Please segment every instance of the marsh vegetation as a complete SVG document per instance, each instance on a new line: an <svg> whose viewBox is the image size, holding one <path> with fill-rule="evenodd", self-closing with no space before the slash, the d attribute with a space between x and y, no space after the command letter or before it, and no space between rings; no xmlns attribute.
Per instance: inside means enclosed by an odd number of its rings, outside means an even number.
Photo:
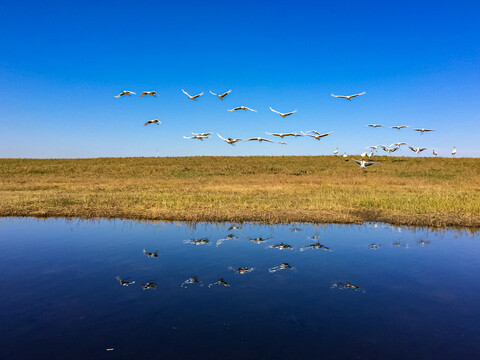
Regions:
<svg viewBox="0 0 480 360"><path fill-rule="evenodd" d="M157 158L38 159L0 159L0 216L75 217L92 217L195 221L257 221L269 223L294 222L318 222L359 223L365 221L381 221L397 224L439 226L480 226L480 160L467 158L375 157L380 165L362 170L354 163L335 156L291 156L287 157L191 157Z"/></svg>

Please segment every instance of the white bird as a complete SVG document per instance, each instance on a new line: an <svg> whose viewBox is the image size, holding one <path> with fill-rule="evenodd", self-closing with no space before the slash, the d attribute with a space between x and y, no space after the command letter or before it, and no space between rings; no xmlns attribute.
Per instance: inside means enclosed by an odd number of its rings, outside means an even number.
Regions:
<svg viewBox="0 0 480 360"><path fill-rule="evenodd" d="M362 95L363 95L367 92L364 92L360 93L346 96L342 95L337 95L331 94L331 96L338 98L342 98L346 99L350 101L352 98Z"/></svg>
<svg viewBox="0 0 480 360"><path fill-rule="evenodd" d="M371 153L367 153L367 157L370 158L373 156L373 151L369 152Z"/></svg>
<svg viewBox="0 0 480 360"><path fill-rule="evenodd" d="M321 140L321 138L329 135L333 133L332 132L321 134L316 131L315 130L315 135L310 134L302 132L301 132L304 136L308 136L313 138L319 141Z"/></svg>
<svg viewBox="0 0 480 360"><path fill-rule="evenodd" d="M270 107L270 109L271 111L276 113L280 115L281 117L286 118L286 117L291 115L297 112L297 110L292 111L287 113L282 113L275 110Z"/></svg>
<svg viewBox="0 0 480 360"><path fill-rule="evenodd" d="M379 127L384 127L383 125L377 124L369 124L365 126L370 127L376 128Z"/></svg>
<svg viewBox="0 0 480 360"><path fill-rule="evenodd" d="M399 126L393 126L389 127L391 128L399 130L403 128L409 127L406 125L401 125Z"/></svg>
<svg viewBox="0 0 480 360"><path fill-rule="evenodd" d="M288 133L272 133L266 132L266 134L279 137L283 139L285 136L289 136Z"/></svg>
<svg viewBox="0 0 480 360"><path fill-rule="evenodd" d="M370 148L376 150L379 148L382 148L386 146L384 145L376 145L374 146L369 146L366 148Z"/></svg>
<svg viewBox="0 0 480 360"><path fill-rule="evenodd" d="M438 154L435 150L434 148L433 151L434 152L432 152L434 156L437 156Z"/></svg>
<svg viewBox="0 0 480 360"><path fill-rule="evenodd" d="M245 106L239 106L232 109L227 110L231 112L234 111L241 110L245 111L249 110L254 112L258 112L257 111L252 109Z"/></svg>
<svg viewBox="0 0 480 360"><path fill-rule="evenodd" d="M368 153L366 152L364 152L359 156L364 157L368 156Z"/></svg>
<svg viewBox="0 0 480 360"><path fill-rule="evenodd" d="M274 136L276 136L282 138L291 136L295 137L304 136L296 133L271 133L267 132L265 133Z"/></svg>
<svg viewBox="0 0 480 360"><path fill-rule="evenodd" d="M402 145L409 145L405 142L395 142L397 143L390 144L389 147L393 147L394 145L398 147L400 147Z"/></svg>
<svg viewBox="0 0 480 360"><path fill-rule="evenodd" d="M345 153L342 155L345 161L348 161L348 159L347 159L349 155Z"/></svg>
<svg viewBox="0 0 480 360"><path fill-rule="evenodd" d="M333 151L333 154L336 155L338 154L338 148L335 148L337 149Z"/></svg>
<svg viewBox="0 0 480 360"><path fill-rule="evenodd" d="M141 97L145 97L143 96L148 95L156 97L158 95L156 91L143 91L140 96Z"/></svg>
<svg viewBox="0 0 480 360"><path fill-rule="evenodd" d="M235 146L235 143L241 141L243 140L239 138L233 138L227 137L229 138L224 138L220 135L217 132L218 137L224 141L228 144Z"/></svg>
<svg viewBox="0 0 480 360"><path fill-rule="evenodd" d="M428 129L420 128L416 128L414 129L413 130L413 131L417 131L422 133L423 134L425 132L436 131L433 129Z"/></svg>
<svg viewBox="0 0 480 360"><path fill-rule="evenodd" d="M368 162L363 160L361 161L355 160L357 159L351 159L358 164L359 164L361 169L366 169L367 166L376 165L379 163L373 162Z"/></svg>
<svg viewBox="0 0 480 360"><path fill-rule="evenodd" d="M454 147L454 148L451 153L453 157L454 155L455 157L455 155L457 152L455 146Z"/></svg>
<svg viewBox="0 0 480 360"><path fill-rule="evenodd" d="M152 124L154 123L158 125L162 123L157 119L153 119L155 120L149 120L144 123L144 126L149 126L147 125Z"/></svg>
<svg viewBox="0 0 480 360"><path fill-rule="evenodd" d="M197 101L197 97L198 98L204 94L203 92L193 96L189 95L183 88L182 91L182 92L188 96L190 100Z"/></svg>
<svg viewBox="0 0 480 360"><path fill-rule="evenodd" d="M193 135L195 136L191 136L189 137L183 136L183 138L188 139L197 139L203 141L203 139L207 138L209 137L203 136Z"/></svg>
<svg viewBox="0 0 480 360"><path fill-rule="evenodd" d="M383 147L383 150L389 153L391 153L396 151L400 148L398 147L391 148Z"/></svg>
<svg viewBox="0 0 480 360"><path fill-rule="evenodd" d="M122 96L126 95L131 96L132 94L136 95L137 94L131 91L127 91L125 90L123 91L119 94L116 96L113 97L120 98Z"/></svg>
<svg viewBox="0 0 480 360"><path fill-rule="evenodd" d="M205 133L197 133L191 132L192 135L204 137L210 137L208 136L212 134L211 132Z"/></svg>
<svg viewBox="0 0 480 360"><path fill-rule="evenodd" d="M423 151L427 149L428 148L417 148L410 146L409 147L410 149L418 154Z"/></svg>
<svg viewBox="0 0 480 360"><path fill-rule="evenodd" d="M230 90L221 94L217 94L212 92L211 90L210 92L211 94L216 96L221 100L223 101L224 97L228 95L232 90Z"/></svg>
<svg viewBox="0 0 480 360"><path fill-rule="evenodd" d="M278 141L277 143L284 145L288 145L287 144L286 142Z"/></svg>
<svg viewBox="0 0 480 360"><path fill-rule="evenodd" d="M273 141L271 141L271 140L259 137L253 137L255 138L250 138L244 141L253 141L264 142L262 141L273 143Z"/></svg>

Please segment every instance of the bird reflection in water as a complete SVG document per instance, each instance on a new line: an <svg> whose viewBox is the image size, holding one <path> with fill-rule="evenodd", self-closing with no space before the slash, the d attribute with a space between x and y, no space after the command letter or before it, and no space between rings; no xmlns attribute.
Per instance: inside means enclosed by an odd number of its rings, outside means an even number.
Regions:
<svg viewBox="0 0 480 360"><path fill-rule="evenodd" d="M116 278L122 286L128 286L135 283L135 281L130 281L129 278L123 279L120 278L120 276L117 276Z"/></svg>
<svg viewBox="0 0 480 360"><path fill-rule="evenodd" d="M213 283L208 286L209 288L215 285L225 286L226 287L230 287L230 285L222 278L219 279L219 280Z"/></svg>
<svg viewBox="0 0 480 360"><path fill-rule="evenodd" d="M353 284L349 282L344 283L342 282L338 282L340 283L336 283L331 286L332 289L348 290L348 289L356 291L365 292L365 291L358 286Z"/></svg>
<svg viewBox="0 0 480 360"><path fill-rule="evenodd" d="M271 239L271 237L265 238L260 237L254 238L247 237L247 240L254 242L257 242L255 243L259 244Z"/></svg>
<svg viewBox="0 0 480 360"><path fill-rule="evenodd" d="M401 241L396 241L398 242L394 242L393 245L393 246L398 247L408 247L408 245L400 242Z"/></svg>
<svg viewBox="0 0 480 360"><path fill-rule="evenodd" d="M158 258L159 255L158 250L152 252L148 251L145 249L143 249L143 253L148 257L153 258Z"/></svg>
<svg viewBox="0 0 480 360"><path fill-rule="evenodd" d="M209 243L209 242L208 238L203 238L199 239L193 239L185 240L184 243L188 243L196 245L204 245Z"/></svg>
<svg viewBox="0 0 480 360"><path fill-rule="evenodd" d="M184 281L181 285L181 287L186 288L190 285L194 285L196 284L200 286L203 286L202 282L199 280L197 276L192 275L192 277Z"/></svg>
<svg viewBox="0 0 480 360"><path fill-rule="evenodd" d="M154 289L156 289L157 284L154 281L150 280L150 281L145 283L141 282L140 283L141 287L142 285L143 290Z"/></svg>
<svg viewBox="0 0 480 360"><path fill-rule="evenodd" d="M273 267L269 269L269 272L272 273L282 270L288 269L293 270L295 268L287 263L283 263L278 266Z"/></svg>
<svg viewBox="0 0 480 360"><path fill-rule="evenodd" d="M268 247L271 248L275 248L281 250L285 250L285 249L289 250L293 250L293 247L290 245L282 242L279 244L275 244Z"/></svg>
<svg viewBox="0 0 480 360"><path fill-rule="evenodd" d="M229 267L229 270L232 270L239 274L245 274L253 271L254 269L253 267L249 268L250 267L241 267L237 268Z"/></svg>
<svg viewBox="0 0 480 360"><path fill-rule="evenodd" d="M426 240L420 239L422 240L417 241L417 244L421 246L424 246L429 245L433 242L431 241Z"/></svg>
<svg viewBox="0 0 480 360"><path fill-rule="evenodd" d="M221 239L217 240L216 245L217 246L221 245L223 242L229 240L234 239L238 239L238 237L237 236L232 234L228 234L226 237Z"/></svg>
<svg viewBox="0 0 480 360"><path fill-rule="evenodd" d="M310 240L317 240L319 237L319 235L315 235L309 238L307 239Z"/></svg>
<svg viewBox="0 0 480 360"><path fill-rule="evenodd" d="M228 229L228 231L237 230L238 230L242 229L242 225L232 224Z"/></svg>
<svg viewBox="0 0 480 360"><path fill-rule="evenodd" d="M304 251L310 249L322 249L328 251L333 251L332 249L318 242L316 243L305 246L305 248L301 248L300 251Z"/></svg>

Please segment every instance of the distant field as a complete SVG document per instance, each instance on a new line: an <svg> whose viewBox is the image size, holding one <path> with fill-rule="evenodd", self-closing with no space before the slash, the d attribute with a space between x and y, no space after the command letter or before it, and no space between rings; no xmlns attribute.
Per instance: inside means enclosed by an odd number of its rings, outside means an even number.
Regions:
<svg viewBox="0 0 480 360"><path fill-rule="evenodd" d="M0 216L73 217L95 217L195 221L257 221L270 223L291 222L320 222L357 223L365 221L378 221L409 225L480 227L480 159L377 157L379 164L362 171L357 164L334 156L311 157L290 157L210 157L142 158L56 159L47 160L33 159L0 159Z"/></svg>

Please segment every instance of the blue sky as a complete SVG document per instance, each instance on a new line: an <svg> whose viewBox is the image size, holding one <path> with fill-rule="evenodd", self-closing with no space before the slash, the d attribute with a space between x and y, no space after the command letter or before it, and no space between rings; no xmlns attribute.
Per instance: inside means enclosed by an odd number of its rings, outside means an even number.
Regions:
<svg viewBox="0 0 480 360"><path fill-rule="evenodd" d="M0 17L0 157L57 157L146 156L160 156L197 155L329 155L338 146L340 153L361 153L367 145L405 141L415 146L425 146L447 156L455 145L459 156L480 156L480 43L480 3L476 1L404 1L400 2L372 1L320 2L198 1L110 1L101 2L29 1L3 3ZM203 142L182 139L192 131L210 131L233 137L267 136L265 132L299 132L313 129L334 134L318 142L309 138L287 139L288 145L245 143L232 147L213 137ZM160 97L133 97L113 98L122 90L156 90ZM398 131L386 128L374 129L365 127L369 122L387 125L410 124L410 129ZM362 91L367 95L349 101L331 98L330 93L350 94ZM226 110L240 104L256 109L259 113L231 112ZM269 106L284 112L298 109L298 113L285 119L269 111ZM191 93L206 92L197 102L191 101L181 92L182 88ZM232 93L221 102L207 91L222 92L231 89ZM412 127L435 128L435 132L421 135L412 131ZM159 118L163 125L143 127L144 121Z"/></svg>

